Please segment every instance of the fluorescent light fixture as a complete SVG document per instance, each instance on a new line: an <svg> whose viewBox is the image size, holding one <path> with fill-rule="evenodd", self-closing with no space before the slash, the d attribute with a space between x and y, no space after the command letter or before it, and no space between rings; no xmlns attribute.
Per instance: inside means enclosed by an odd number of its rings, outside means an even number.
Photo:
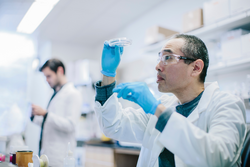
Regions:
<svg viewBox="0 0 250 167"><path fill-rule="evenodd" d="M21 21L17 28L17 32L20 32L30 34L34 32L35 30L41 23L54 7L59 1L60 0L36 0L31 6Z"/></svg>

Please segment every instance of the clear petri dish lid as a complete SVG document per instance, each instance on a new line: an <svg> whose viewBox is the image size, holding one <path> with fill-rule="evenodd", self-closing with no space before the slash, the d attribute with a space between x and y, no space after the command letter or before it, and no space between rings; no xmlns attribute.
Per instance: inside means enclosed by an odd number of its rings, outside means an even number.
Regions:
<svg viewBox="0 0 250 167"><path fill-rule="evenodd" d="M116 39L112 39L107 42L109 42L109 46L112 47L116 45L118 46L125 47L123 46L128 46L132 44L132 40L131 40L127 38L114 38Z"/></svg>

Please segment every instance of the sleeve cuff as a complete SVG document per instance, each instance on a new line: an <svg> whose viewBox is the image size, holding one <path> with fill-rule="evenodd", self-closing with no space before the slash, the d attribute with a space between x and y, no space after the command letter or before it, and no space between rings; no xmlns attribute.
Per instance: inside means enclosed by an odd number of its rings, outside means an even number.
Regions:
<svg viewBox="0 0 250 167"><path fill-rule="evenodd" d="M116 81L109 85L101 86L101 81L97 81L99 82L96 82L95 86L96 94L95 101L97 101L101 103L102 106L106 101L113 93L113 91L114 87L115 89Z"/></svg>
<svg viewBox="0 0 250 167"><path fill-rule="evenodd" d="M111 73L113 72L106 72L102 70L101 73L104 75L111 77L115 77L116 76L116 72Z"/></svg>
<svg viewBox="0 0 250 167"><path fill-rule="evenodd" d="M161 132L163 131L165 127L173 112L174 112L171 108L167 108L159 117L157 122L155 128Z"/></svg>

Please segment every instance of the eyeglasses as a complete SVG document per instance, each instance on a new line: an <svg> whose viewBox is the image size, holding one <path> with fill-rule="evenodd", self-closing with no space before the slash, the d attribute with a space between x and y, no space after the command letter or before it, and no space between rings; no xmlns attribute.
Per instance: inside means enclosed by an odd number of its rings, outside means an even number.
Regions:
<svg viewBox="0 0 250 167"><path fill-rule="evenodd" d="M162 52L159 52L159 56L157 61L159 64L160 60L164 65L171 64L176 64L178 63L180 59L194 61L196 61L196 59L191 59L193 58L184 57L179 55L168 53L170 54L164 54L164 56Z"/></svg>

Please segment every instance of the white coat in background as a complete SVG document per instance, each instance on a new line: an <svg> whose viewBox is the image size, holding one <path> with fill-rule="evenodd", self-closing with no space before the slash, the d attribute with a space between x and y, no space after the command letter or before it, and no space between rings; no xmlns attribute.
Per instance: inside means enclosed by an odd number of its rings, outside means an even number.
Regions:
<svg viewBox="0 0 250 167"><path fill-rule="evenodd" d="M155 127L158 118L154 115L147 114L141 109L127 108L123 109L115 94L108 99L103 106L97 101L95 105L95 109L99 124L105 135L116 140L129 142L142 143L141 151L138 160L137 167L158 167L158 160L159 154L163 151L164 147L171 151L175 156L175 161L176 167L232 167L240 166L241 160L240 154L246 133L245 112L245 107L241 100L237 97L220 91L217 82L209 84L205 84L205 89L197 107L187 118L176 112L173 113L161 134ZM178 105L178 99L174 96L169 96L165 95L160 98L163 105L168 108L171 107L173 108Z"/></svg>
<svg viewBox="0 0 250 167"><path fill-rule="evenodd" d="M80 114L81 108L82 100L80 92L78 92L72 83L66 83L61 89L54 97L51 102L47 110L48 114L43 128L43 133L42 144L41 155L44 154L48 156L49 160L49 166L56 167L63 167L63 161L66 155L68 143L69 141L71 144L71 150L74 151L73 149L76 147L75 130L76 124L80 118L81 112ZM33 122L41 126L43 118L42 116L35 116Z"/></svg>

